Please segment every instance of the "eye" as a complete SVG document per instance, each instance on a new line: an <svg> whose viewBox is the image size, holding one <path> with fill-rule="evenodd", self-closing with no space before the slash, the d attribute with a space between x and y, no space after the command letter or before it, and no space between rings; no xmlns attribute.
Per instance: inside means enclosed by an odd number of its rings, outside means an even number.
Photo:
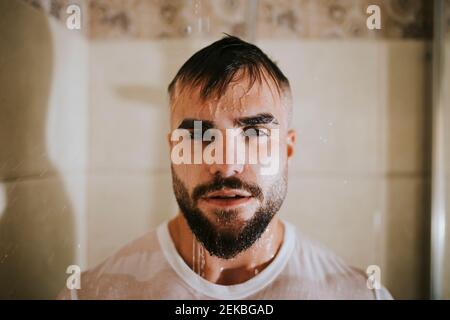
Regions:
<svg viewBox="0 0 450 320"><path fill-rule="evenodd" d="M245 128L243 133L245 137L255 137L266 136L270 136L270 132L268 129L264 128L252 127L247 127L249 128Z"/></svg>
<svg viewBox="0 0 450 320"><path fill-rule="evenodd" d="M211 143L215 141L216 137L213 132L212 130L208 130L204 131L203 135L203 139L205 143Z"/></svg>
<svg viewBox="0 0 450 320"><path fill-rule="evenodd" d="M215 140L215 136L211 136L211 133L207 132L208 131L202 133L201 131L195 132L195 130L190 130L189 133L188 137L190 140L197 141L201 141L204 145L208 145L214 142Z"/></svg>
<svg viewBox="0 0 450 320"><path fill-rule="evenodd" d="M192 140L202 140L203 136L203 133L201 131L191 130L189 132L189 138Z"/></svg>

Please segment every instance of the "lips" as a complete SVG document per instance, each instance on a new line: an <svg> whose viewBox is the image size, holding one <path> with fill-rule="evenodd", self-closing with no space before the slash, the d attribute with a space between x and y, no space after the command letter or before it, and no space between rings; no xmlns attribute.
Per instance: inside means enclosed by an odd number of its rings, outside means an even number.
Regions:
<svg viewBox="0 0 450 320"><path fill-rule="evenodd" d="M224 207L231 207L239 205L242 205L247 203L253 199L253 197L250 193L243 190L223 189L222 190L211 192L200 199L208 204L215 206Z"/></svg>

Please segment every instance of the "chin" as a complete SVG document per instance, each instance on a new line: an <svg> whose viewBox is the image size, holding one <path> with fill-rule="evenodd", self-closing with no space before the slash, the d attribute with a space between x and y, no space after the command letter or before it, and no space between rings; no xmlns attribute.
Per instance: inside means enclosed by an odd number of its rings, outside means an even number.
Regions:
<svg viewBox="0 0 450 320"><path fill-rule="evenodd" d="M228 210L214 210L207 215L208 219L218 228L232 228L237 230L245 226L246 222L250 220L254 216L255 212L254 210L236 209L232 209Z"/></svg>

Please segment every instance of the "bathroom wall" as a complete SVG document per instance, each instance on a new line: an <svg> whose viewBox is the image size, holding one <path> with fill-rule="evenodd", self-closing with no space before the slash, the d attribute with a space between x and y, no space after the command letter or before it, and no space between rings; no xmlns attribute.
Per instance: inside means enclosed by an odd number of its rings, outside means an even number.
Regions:
<svg viewBox="0 0 450 320"><path fill-rule="evenodd" d="M423 298L428 294L429 146L430 103L429 98L429 8L421 1L370 1L382 6L382 30L370 31L365 26L367 1L258 1L256 20L251 25L248 7L241 1L118 1L90 0L83 4L89 15L89 24L82 30L84 36L63 30L64 15L60 13L65 2L47 10L53 30L64 33L64 38L57 38L56 49L75 44L77 49L70 52L74 65L59 66L58 71L77 67L78 72L53 85L52 91L64 92L69 86L78 93L73 104L64 100L53 113L53 129L47 129L46 147L57 151L51 159L61 177L77 176L68 198L75 223L72 239L73 257L84 266L93 267L124 244L177 213L171 187L168 150L165 135L168 131L167 85L183 62L193 53L225 32L248 38L254 35L255 42L275 59L290 79L294 95L294 126L298 132L298 143L295 157L290 164L289 193L281 213L284 218L296 224L301 231L327 245L350 263L364 270L373 263L381 267L383 283L396 298ZM29 1L27 12L40 5L41 1ZM66 169L71 160L77 162L73 171ZM71 179L62 179L64 188L69 189ZM32 211L44 212L56 204ZM19 202L33 207L31 199ZM65 112L76 113L69 118Z"/></svg>

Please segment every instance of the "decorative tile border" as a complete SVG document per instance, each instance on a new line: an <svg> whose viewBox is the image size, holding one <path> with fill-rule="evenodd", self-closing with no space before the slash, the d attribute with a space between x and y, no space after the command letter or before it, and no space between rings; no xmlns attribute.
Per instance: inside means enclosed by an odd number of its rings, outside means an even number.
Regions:
<svg viewBox="0 0 450 320"><path fill-rule="evenodd" d="M41 10L59 20L64 21L67 16L66 12L66 8L71 4L76 4L82 7L87 2L83 0L21 0L29 4L37 9ZM17 1L19 0L14 0Z"/></svg>
<svg viewBox="0 0 450 320"><path fill-rule="evenodd" d="M430 38L432 31L432 2L420 0L311 0L296 1L282 0L275 1L261 0L258 28L260 34L271 34L271 36L297 36L305 38ZM367 7L373 4L378 5L381 10L382 30L369 30L366 26L366 20L368 16L366 12Z"/></svg>
<svg viewBox="0 0 450 320"><path fill-rule="evenodd" d="M65 24L67 19L68 19L69 15L66 11L69 6L73 4L78 5L81 10L81 22L82 28L78 31L88 36L88 25L89 21L84 21L85 15L87 16L87 11L85 7L87 1L83 0L11 0L14 1L22 1L39 10L40 10L53 17Z"/></svg>
<svg viewBox="0 0 450 320"><path fill-rule="evenodd" d="M218 36L224 32L243 37L247 35L252 27L250 10L252 2L256 7L256 22L253 27L257 38L277 37L294 38L370 38L374 39L393 38L430 38L432 33L432 1L426 0L125 0L21 0L43 10L62 21L66 18L65 9L71 3L80 4L88 15L87 34L91 39L141 38L146 39L177 38L199 36ZM366 26L367 13L366 8L371 4L380 5L382 25L381 30L369 30Z"/></svg>

